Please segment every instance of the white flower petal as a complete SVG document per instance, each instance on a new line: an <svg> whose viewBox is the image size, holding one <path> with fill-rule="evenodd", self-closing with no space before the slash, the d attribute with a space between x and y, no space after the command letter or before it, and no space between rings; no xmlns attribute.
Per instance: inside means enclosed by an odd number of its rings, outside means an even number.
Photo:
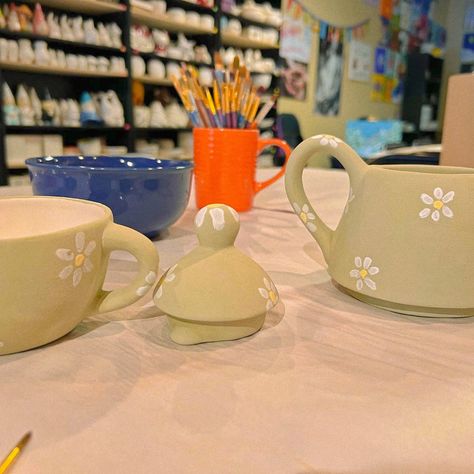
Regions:
<svg viewBox="0 0 474 474"><path fill-rule="evenodd" d="M450 191L443 196L442 201L443 203L447 203L453 200L455 193L454 191Z"/></svg>
<svg viewBox="0 0 474 474"><path fill-rule="evenodd" d="M453 215L453 211L446 205L442 207L442 211L443 215L449 218L452 218L454 214Z"/></svg>
<svg viewBox="0 0 474 474"><path fill-rule="evenodd" d="M342 143L342 140L341 139L337 137L333 137L336 142L338 143Z"/></svg>
<svg viewBox="0 0 474 474"><path fill-rule="evenodd" d="M323 136L320 141L320 144L324 146L328 144L329 142L329 140L324 136Z"/></svg>
<svg viewBox="0 0 474 474"><path fill-rule="evenodd" d="M161 298L163 293L163 288L164 287L160 286L156 289L155 295L154 293L154 298L157 299Z"/></svg>
<svg viewBox="0 0 474 474"><path fill-rule="evenodd" d="M315 215L313 213L309 212L307 213L307 217L309 220L313 220L315 219Z"/></svg>
<svg viewBox="0 0 474 474"><path fill-rule="evenodd" d="M157 275L156 274L154 271L150 271L146 276L145 278L145 282L150 285L152 285L156 280Z"/></svg>
<svg viewBox="0 0 474 474"><path fill-rule="evenodd" d="M239 214L233 208L229 206L228 208L230 212L234 218L237 223L239 222L240 218L239 219Z"/></svg>
<svg viewBox="0 0 474 474"><path fill-rule="evenodd" d="M265 277L264 276L263 280L265 287L269 290L273 289L272 288L270 281Z"/></svg>
<svg viewBox="0 0 474 474"><path fill-rule="evenodd" d="M379 273L379 268L374 266L373 266L368 269L368 273L371 275L375 275Z"/></svg>
<svg viewBox="0 0 474 474"><path fill-rule="evenodd" d="M354 262L357 268L361 268L362 264L362 260L361 257L357 256L356 258L355 256Z"/></svg>
<svg viewBox="0 0 474 474"><path fill-rule="evenodd" d="M372 263L372 259L370 257L366 257L364 258L363 267L364 269L368 269L371 265Z"/></svg>
<svg viewBox="0 0 474 474"><path fill-rule="evenodd" d="M359 278L359 270L355 269L354 269L352 270L351 270L349 274L350 274L350 277L355 278Z"/></svg>
<svg viewBox="0 0 474 474"><path fill-rule="evenodd" d="M136 294L139 296L143 296L147 293L150 288L150 286L148 285L140 287L136 290Z"/></svg>
<svg viewBox="0 0 474 474"><path fill-rule="evenodd" d="M293 207L296 213L299 214L301 213L301 207L295 202L294 204L293 202Z"/></svg>
<svg viewBox="0 0 474 474"><path fill-rule="evenodd" d="M78 268L74 270L73 277L73 286L76 287L80 282L81 281L83 272L81 268Z"/></svg>
<svg viewBox="0 0 474 474"><path fill-rule="evenodd" d="M371 279L366 277L364 280L365 283L367 287L368 287L372 290L376 290L376 283L372 280Z"/></svg>
<svg viewBox="0 0 474 474"><path fill-rule="evenodd" d="M271 309L273 306L273 304L271 300L269 298L266 303L266 309L267 311Z"/></svg>
<svg viewBox="0 0 474 474"><path fill-rule="evenodd" d="M172 281L176 278L176 275L174 273L168 272L164 280L167 282L171 282Z"/></svg>
<svg viewBox="0 0 474 474"><path fill-rule="evenodd" d="M64 280L70 276L73 270L73 266L71 265L68 266L62 269L58 276L59 276L59 278Z"/></svg>
<svg viewBox="0 0 474 474"><path fill-rule="evenodd" d="M76 249L78 253L82 253L84 249L85 241L85 236L84 232L78 232L75 237L75 241Z"/></svg>
<svg viewBox="0 0 474 474"><path fill-rule="evenodd" d="M308 229L312 232L316 232L317 228L316 225L310 222L309 221L306 225Z"/></svg>
<svg viewBox="0 0 474 474"><path fill-rule="evenodd" d="M356 283L356 287L358 291L362 290L363 286L363 284L362 279L358 279Z"/></svg>
<svg viewBox="0 0 474 474"><path fill-rule="evenodd" d="M95 249L96 247L96 242L94 241L90 241L87 245L84 251L84 253L86 256L90 256Z"/></svg>
<svg viewBox="0 0 474 474"><path fill-rule="evenodd" d="M225 217L224 212L222 208L211 208L209 211L212 220L213 226L216 231L219 231L223 229L225 225Z"/></svg>
<svg viewBox="0 0 474 474"><path fill-rule="evenodd" d="M419 217L421 218L425 218L429 216L431 212L431 209L428 208L424 208L423 210L419 212Z"/></svg>
<svg viewBox="0 0 474 474"><path fill-rule="evenodd" d="M438 187L434 189L433 194L436 199L442 199L443 195L443 190L439 187Z"/></svg>
<svg viewBox="0 0 474 474"><path fill-rule="evenodd" d="M307 204L304 204L302 207L302 211L305 213L308 213L309 212L309 208Z"/></svg>
<svg viewBox="0 0 474 474"><path fill-rule="evenodd" d="M438 210L435 210L432 214L431 216L432 220L437 222L438 220L439 222L440 214Z"/></svg>
<svg viewBox="0 0 474 474"><path fill-rule="evenodd" d="M64 261L72 261L74 258L74 254L72 250L63 248L61 248L56 250L56 256L60 259Z"/></svg>
<svg viewBox="0 0 474 474"><path fill-rule="evenodd" d="M84 261L83 268L86 273L88 273L92 271L93 267L93 265L91 261L87 256Z"/></svg>
<svg viewBox="0 0 474 474"><path fill-rule="evenodd" d="M208 208L204 207L196 214L194 222L196 227L199 228L201 227L204 221L205 216Z"/></svg>
<svg viewBox="0 0 474 474"><path fill-rule="evenodd" d="M337 143L334 139L330 139L329 142L330 146L334 148L337 148L338 144Z"/></svg>
<svg viewBox="0 0 474 474"><path fill-rule="evenodd" d="M258 290L260 294L263 298L267 299L269 298L269 294L267 290L263 288L258 288Z"/></svg>
<svg viewBox="0 0 474 474"><path fill-rule="evenodd" d="M425 193L424 193L420 195L422 202L429 205L433 204L433 198L427 194Z"/></svg>
<svg viewBox="0 0 474 474"><path fill-rule="evenodd" d="M171 266L168 270L167 272L169 273L173 273L176 269L178 265L179 264L174 264L176 265Z"/></svg>

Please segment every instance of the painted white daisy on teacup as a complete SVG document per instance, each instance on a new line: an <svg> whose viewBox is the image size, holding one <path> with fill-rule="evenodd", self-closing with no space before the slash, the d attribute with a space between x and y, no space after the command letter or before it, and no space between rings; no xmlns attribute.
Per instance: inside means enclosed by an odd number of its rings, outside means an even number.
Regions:
<svg viewBox="0 0 474 474"><path fill-rule="evenodd" d="M450 191L445 194L439 186L433 190L433 197L425 193L421 194L420 198L425 205L430 206L423 209L419 212L419 217L424 219L430 216L433 221L438 222L441 216L442 215L448 218L452 218L454 214L451 208L446 204L454 200L455 191Z"/></svg>

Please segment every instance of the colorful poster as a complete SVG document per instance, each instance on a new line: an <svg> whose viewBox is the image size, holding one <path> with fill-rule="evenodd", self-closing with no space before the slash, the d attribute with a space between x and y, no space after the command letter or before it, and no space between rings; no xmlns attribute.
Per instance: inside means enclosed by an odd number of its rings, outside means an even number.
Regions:
<svg viewBox="0 0 474 474"><path fill-rule="evenodd" d="M330 26L323 29L325 30L320 29L320 37L319 52L315 98L315 104L314 109L316 113L323 115L328 115L333 116L339 114L341 89L343 72L343 45L342 30Z"/></svg>
<svg viewBox="0 0 474 474"><path fill-rule="evenodd" d="M375 50L374 71L377 74L383 74L385 73L386 49L381 47L377 47Z"/></svg>
<svg viewBox="0 0 474 474"><path fill-rule="evenodd" d="M303 101L306 97L307 85L307 81L308 77L306 64L301 63L287 59L283 59L281 78L280 82L281 96Z"/></svg>
<svg viewBox="0 0 474 474"><path fill-rule="evenodd" d="M384 100L385 92L385 87L386 77L382 74L378 74L376 73L372 75L372 85L371 100L376 102L380 102Z"/></svg>
<svg viewBox="0 0 474 474"><path fill-rule="evenodd" d="M372 49L369 44L358 41L352 40L349 47L349 63L348 74L349 80L368 82L370 79L372 56Z"/></svg>
<svg viewBox="0 0 474 474"><path fill-rule="evenodd" d="M392 16L392 0L380 0L380 16L388 20L390 20Z"/></svg>
<svg viewBox="0 0 474 474"><path fill-rule="evenodd" d="M280 56L284 58L308 64L311 57L311 49L312 37L311 26L304 23L303 19L296 19L285 14L280 35Z"/></svg>

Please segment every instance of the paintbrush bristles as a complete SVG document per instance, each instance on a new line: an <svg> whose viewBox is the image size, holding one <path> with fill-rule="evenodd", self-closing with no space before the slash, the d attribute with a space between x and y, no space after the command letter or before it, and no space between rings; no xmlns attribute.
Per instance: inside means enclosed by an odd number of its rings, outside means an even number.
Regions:
<svg viewBox="0 0 474 474"><path fill-rule="evenodd" d="M225 68L221 53L217 51L214 54L214 69L212 73L212 85L204 85L200 83L198 70L192 65L182 63L181 68L181 78L172 77L172 82L194 126L218 128L256 128L271 109L276 102L276 94L259 109L261 100L252 81L250 72L237 55L229 66Z"/></svg>

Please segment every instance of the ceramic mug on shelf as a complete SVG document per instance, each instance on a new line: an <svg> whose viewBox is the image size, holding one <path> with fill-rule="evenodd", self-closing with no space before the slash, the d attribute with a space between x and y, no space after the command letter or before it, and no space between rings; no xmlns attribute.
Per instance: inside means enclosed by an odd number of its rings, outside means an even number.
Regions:
<svg viewBox="0 0 474 474"><path fill-rule="evenodd" d="M134 230L113 223L112 214L109 208L100 204L82 200L53 197L16 197L0 199L0 260L2 264L0 275L0 305L2 309L0 316L0 354L6 354L30 349L50 342L68 333L82 320L93 313L106 312L124 307L136 301L150 289L156 278L158 255L152 242ZM133 254L138 261L138 273L129 285L112 291L102 291L110 253L114 250L125 250Z"/></svg>
<svg viewBox="0 0 474 474"><path fill-rule="evenodd" d="M329 135L317 135L302 142L293 152L289 160L285 180L288 197L296 213L319 244L328 265L328 271L341 290L369 304L400 313L434 317L474 316L474 168L411 165L369 166L346 144L339 139ZM304 192L302 181L302 173L310 158L317 152L329 153L339 160L348 172L351 186L348 201L337 228L333 231L320 219Z"/></svg>
<svg viewBox="0 0 474 474"><path fill-rule="evenodd" d="M285 153L285 163L291 151L286 142L277 138L267 139L261 139L257 130L235 129L193 128L194 144L195 180L196 200L198 208L214 203L220 203L228 205L241 212L250 210L255 195L282 177L285 171L285 165L275 176L261 183L255 180L257 156L265 148L271 146L280 147Z"/></svg>

